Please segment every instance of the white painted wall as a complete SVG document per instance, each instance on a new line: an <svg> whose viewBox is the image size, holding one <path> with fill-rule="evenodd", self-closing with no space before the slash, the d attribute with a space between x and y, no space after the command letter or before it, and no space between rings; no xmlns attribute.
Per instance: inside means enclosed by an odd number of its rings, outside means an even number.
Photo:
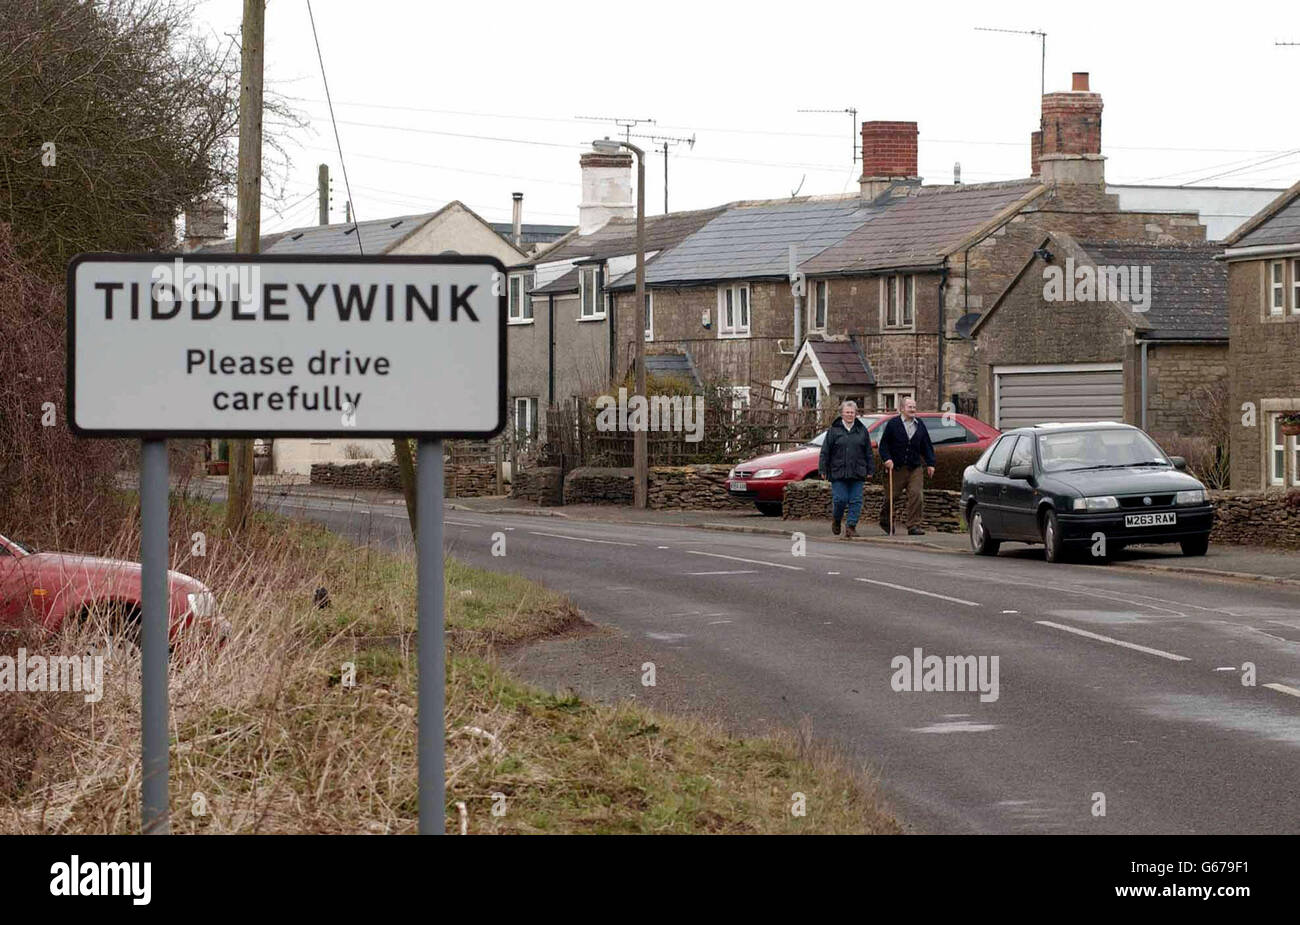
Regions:
<svg viewBox="0 0 1300 925"><path fill-rule="evenodd" d="M1130 211L1173 212L1197 212L1206 228L1207 241L1221 241L1247 220L1275 199L1283 189L1239 188L1178 187L1107 185L1106 193L1118 195L1120 209Z"/></svg>
<svg viewBox="0 0 1300 925"><path fill-rule="evenodd" d="M309 475L312 463L334 463L363 462L369 459L388 461L393 458L392 441L387 439L328 440L276 438L271 451L275 473ZM359 459L349 458L346 451L349 446L360 447L365 453L365 458Z"/></svg>

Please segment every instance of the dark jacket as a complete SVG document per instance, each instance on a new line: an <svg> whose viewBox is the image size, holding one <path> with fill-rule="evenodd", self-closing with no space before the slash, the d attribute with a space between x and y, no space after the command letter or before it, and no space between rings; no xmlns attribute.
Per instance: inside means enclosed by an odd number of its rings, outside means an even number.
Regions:
<svg viewBox="0 0 1300 925"><path fill-rule="evenodd" d="M935 455L932 443L924 422L919 416L915 418L916 429L909 442L901 414L896 416L887 421L878 446L882 460L893 460L896 466L915 467L923 464L928 467L935 467Z"/></svg>
<svg viewBox="0 0 1300 925"><path fill-rule="evenodd" d="M819 463L819 473L833 481L850 480L865 480L874 473L873 451L868 432L861 419L855 419L852 429L846 429L841 418L837 418L828 429L822 445Z"/></svg>

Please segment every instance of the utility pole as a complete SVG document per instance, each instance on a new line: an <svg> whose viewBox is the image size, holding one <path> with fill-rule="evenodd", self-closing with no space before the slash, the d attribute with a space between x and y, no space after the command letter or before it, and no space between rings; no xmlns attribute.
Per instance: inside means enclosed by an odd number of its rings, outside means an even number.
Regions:
<svg viewBox="0 0 1300 925"><path fill-rule="evenodd" d="M237 221L235 250L237 254L257 254L260 249L260 216L262 156L263 84L265 0L244 0L242 29L240 111L237 174ZM231 440L228 485L227 532L234 534L242 532L251 513L254 457L252 440ZM240 293L241 299L253 299L253 293Z"/></svg>
<svg viewBox="0 0 1300 925"><path fill-rule="evenodd" d="M318 186L319 224L323 226L329 224L329 169L327 164L320 164L318 170Z"/></svg>
<svg viewBox="0 0 1300 925"><path fill-rule="evenodd" d="M630 134L628 137L648 138L652 145L660 145L664 161L664 214L669 213L668 184L668 176L669 168L668 159L670 146L685 142L692 150L696 139L694 135L688 138L652 135L640 135Z"/></svg>

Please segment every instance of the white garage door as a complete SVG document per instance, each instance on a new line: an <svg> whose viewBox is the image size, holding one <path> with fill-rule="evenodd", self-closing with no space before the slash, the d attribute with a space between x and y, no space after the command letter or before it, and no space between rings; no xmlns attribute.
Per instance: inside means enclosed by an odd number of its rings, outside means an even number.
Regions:
<svg viewBox="0 0 1300 925"><path fill-rule="evenodd" d="M1045 422L1124 421L1124 393L1122 364L1076 364L1071 365L995 367L995 426L1003 430Z"/></svg>

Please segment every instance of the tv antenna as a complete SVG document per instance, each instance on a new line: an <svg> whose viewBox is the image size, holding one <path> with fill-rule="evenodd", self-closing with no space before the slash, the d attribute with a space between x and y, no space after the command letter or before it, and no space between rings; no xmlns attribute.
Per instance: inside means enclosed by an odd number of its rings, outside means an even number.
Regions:
<svg viewBox="0 0 1300 925"><path fill-rule="evenodd" d="M631 130L641 123L656 124L656 120L651 118L604 117L574 116L575 119L584 121L611 122L615 123L625 133L625 140L630 142Z"/></svg>
<svg viewBox="0 0 1300 925"><path fill-rule="evenodd" d="M797 109L798 113L851 114L851 143L852 159L855 163L860 158L861 146L858 140L857 108L845 108L843 109Z"/></svg>
<svg viewBox="0 0 1300 925"><path fill-rule="evenodd" d="M1045 94L1045 44L1047 32L1039 30L1021 30L986 27L974 27L976 31L982 31L1008 34L1029 35L1036 36L1040 39L1041 47L1040 86L1040 96Z"/></svg>
<svg viewBox="0 0 1300 925"><path fill-rule="evenodd" d="M689 138L655 135L630 134L629 137L647 138L655 148L661 148L664 159L664 211L666 215L669 211L668 198L668 158L670 146L685 143L692 149L695 143L695 138L694 134Z"/></svg>

